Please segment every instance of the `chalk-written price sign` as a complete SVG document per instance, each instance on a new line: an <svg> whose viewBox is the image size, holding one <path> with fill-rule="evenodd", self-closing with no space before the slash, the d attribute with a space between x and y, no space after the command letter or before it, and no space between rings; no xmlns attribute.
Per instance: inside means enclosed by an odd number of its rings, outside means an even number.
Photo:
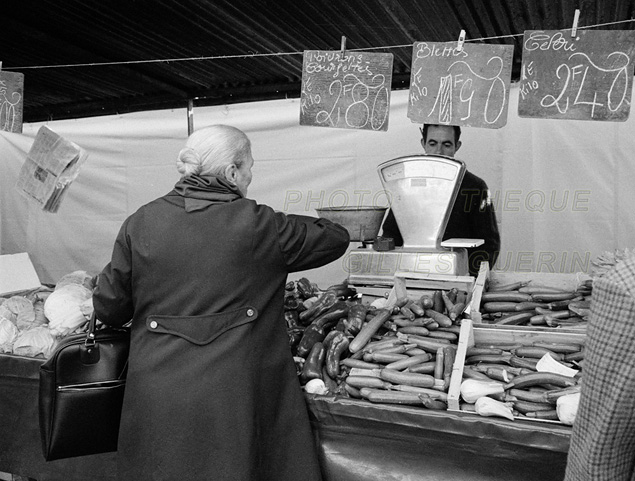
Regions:
<svg viewBox="0 0 635 481"><path fill-rule="evenodd" d="M518 114L522 117L608 121L624 121L629 117L635 47L635 31L598 31L578 30L576 37L572 37L570 31L525 31L523 42L522 67L519 89Z"/></svg>
<svg viewBox="0 0 635 481"><path fill-rule="evenodd" d="M509 92L511 77L513 45L463 44L460 49L457 42L434 43L430 42L416 42L413 46L409 100L407 114L412 122L457 125L490 128L500 128L506 124L509 101Z"/></svg>
<svg viewBox="0 0 635 481"><path fill-rule="evenodd" d="M305 51L303 61L300 124L324 127L386 131L388 127L393 58L393 54L341 51Z"/></svg>
<svg viewBox="0 0 635 481"><path fill-rule="evenodd" d="M0 71L0 130L17 133L22 133L23 119L23 94L24 74L4 71Z"/></svg>

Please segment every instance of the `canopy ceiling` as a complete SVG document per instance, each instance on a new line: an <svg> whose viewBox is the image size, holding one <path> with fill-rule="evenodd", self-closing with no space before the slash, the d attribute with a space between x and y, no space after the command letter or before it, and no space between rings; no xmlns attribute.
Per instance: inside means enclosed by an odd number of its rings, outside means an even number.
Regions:
<svg viewBox="0 0 635 481"><path fill-rule="evenodd" d="M466 30L466 40L514 44L513 79L517 79L521 66L522 34L525 30L554 30L571 28L576 8L580 10L579 27L628 30L635 29L635 2L630 0L272 0L64 0L13 0L3 3L2 46L0 56L3 70L25 73L23 121L31 122L170 108L185 108L191 99L194 106L212 105L300 96L302 57L303 50L339 50L344 35L347 50L372 50L394 54L393 90L409 87L412 44L419 41L447 42L457 40L461 29Z"/></svg>

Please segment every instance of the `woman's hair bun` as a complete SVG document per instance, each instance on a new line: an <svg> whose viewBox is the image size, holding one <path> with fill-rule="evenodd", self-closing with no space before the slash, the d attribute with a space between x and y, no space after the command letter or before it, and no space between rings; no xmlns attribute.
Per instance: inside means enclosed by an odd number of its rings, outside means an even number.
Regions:
<svg viewBox="0 0 635 481"><path fill-rule="evenodd" d="M176 163L178 172L183 176L195 175L200 173L202 168L202 162L199 153L191 147L185 147L179 152Z"/></svg>

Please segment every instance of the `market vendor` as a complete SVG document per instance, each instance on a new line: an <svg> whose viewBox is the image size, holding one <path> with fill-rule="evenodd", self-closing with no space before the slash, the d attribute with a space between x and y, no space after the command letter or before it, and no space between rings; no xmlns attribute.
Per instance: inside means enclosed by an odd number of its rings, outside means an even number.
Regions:
<svg viewBox="0 0 635 481"><path fill-rule="evenodd" d="M500 239L495 212L488 187L484 180L472 173L466 170L459 192L452 209L443 239L458 238L483 239L485 244L477 247L468 249L468 261L469 275L477 276L481 261L486 261L493 267L500 251ZM453 158L461 146L460 136L461 132L460 126L424 124L421 130L422 135L421 144L426 154L442 155ZM382 236L392 238L396 246L403 246L403 239L392 210L389 210L382 227Z"/></svg>
<svg viewBox="0 0 635 481"><path fill-rule="evenodd" d="M324 266L342 256L349 245L349 234L343 227L320 218L283 214L247 198L253 162L250 141L243 132L231 126L215 125L193 132L177 159L177 168L182 177L171 192L145 205L125 220L115 242L112 259L99 276L93 300L96 314L104 324L118 326L132 320L130 358L118 446L118 479L127 480L319 481L322 477L304 399L289 346L283 314L284 289L288 273Z"/></svg>

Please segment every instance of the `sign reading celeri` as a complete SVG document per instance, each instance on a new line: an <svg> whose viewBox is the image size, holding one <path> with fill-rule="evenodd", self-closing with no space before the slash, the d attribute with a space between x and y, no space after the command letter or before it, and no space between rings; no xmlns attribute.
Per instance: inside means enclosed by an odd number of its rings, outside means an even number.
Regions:
<svg viewBox="0 0 635 481"><path fill-rule="evenodd" d="M320 126L324 127L386 131L388 127L393 58L393 54L341 51L304 51L301 97L300 125Z"/></svg>
<svg viewBox="0 0 635 481"><path fill-rule="evenodd" d="M513 45L493 45L465 43L459 47L457 42L436 43L432 42L415 42L413 47L410 88L407 116L412 122L490 128L500 128L506 124L507 119L513 50Z"/></svg>
<svg viewBox="0 0 635 481"><path fill-rule="evenodd" d="M570 31L528 31L524 33L518 112L521 117L607 121L624 121L629 117L635 52L635 31L598 31L578 30L576 37L572 37Z"/></svg>

